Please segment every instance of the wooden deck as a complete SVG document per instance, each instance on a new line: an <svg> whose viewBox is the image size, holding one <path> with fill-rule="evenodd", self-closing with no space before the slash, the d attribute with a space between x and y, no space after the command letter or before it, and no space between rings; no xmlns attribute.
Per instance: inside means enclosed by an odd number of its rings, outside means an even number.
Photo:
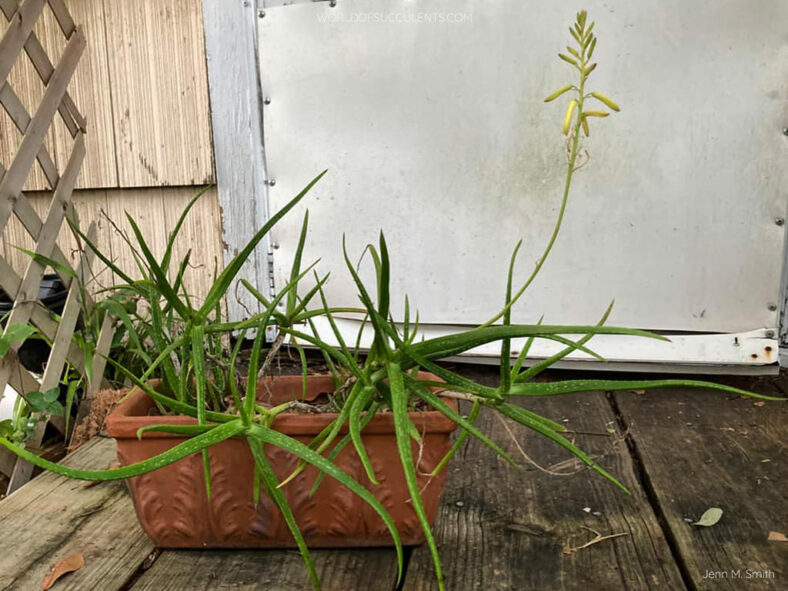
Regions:
<svg viewBox="0 0 788 591"><path fill-rule="evenodd" d="M454 591L532 590L755 590L788 589L788 542L768 541L770 531L788 535L788 506L785 495L787 406L695 390L674 389L644 393L594 393L528 401L529 407L565 424L577 441L632 491L629 497L601 478L567 460L567 455L544 439L488 413L482 417L483 428L523 463L521 471L506 467L486 448L473 441L451 465L435 530L444 565L447 589ZM291 551L160 551L153 546L138 525L123 483L107 483L91 486L46 473L0 502L0 532L4 550L0 557L0 589L38 590L50 566L70 553L83 552L86 566L55 583L54 590L249 590L290 591L311 589L299 554ZM397 569L392 549L314 551L325 591L393 591ZM407 571L400 588L407 591L436 590L429 553L421 546L408 551ZM113 440L96 439L67 458L66 464L87 467L106 467L114 458ZM708 507L721 507L725 515L711 528L691 525ZM778 392L785 381L759 379L743 384L762 391ZM493 379L492 369L467 368L476 377Z"/></svg>

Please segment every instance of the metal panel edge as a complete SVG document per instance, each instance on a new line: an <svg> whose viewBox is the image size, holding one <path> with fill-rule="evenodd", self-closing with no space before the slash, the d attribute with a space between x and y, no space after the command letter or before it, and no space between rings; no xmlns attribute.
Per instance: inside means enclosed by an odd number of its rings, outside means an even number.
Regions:
<svg viewBox="0 0 788 591"><path fill-rule="evenodd" d="M554 367L568 369L645 372L727 374L757 375L778 373L779 343L775 329L764 328L743 333L729 334L680 334L666 335L670 342L626 335L597 335L587 346L607 360L601 362L582 352L574 352ZM481 363L498 363L500 349L497 342L477 347L453 360ZM530 365L548 357L563 349L563 345L555 342L536 340L525 365ZM361 322L353 319L335 318L337 326L345 342L355 342ZM421 337L427 339L451 334L468 327L425 325L420 328ZM322 339L334 345L332 331L325 318L315 318L315 329ZM367 325L360 341L362 349L368 349L373 334ZM513 357L522 348L525 339L512 339Z"/></svg>

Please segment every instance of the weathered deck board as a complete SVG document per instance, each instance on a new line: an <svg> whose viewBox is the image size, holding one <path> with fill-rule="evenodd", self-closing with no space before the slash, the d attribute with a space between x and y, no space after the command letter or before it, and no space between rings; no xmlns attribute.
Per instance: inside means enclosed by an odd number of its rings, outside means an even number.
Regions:
<svg viewBox="0 0 788 591"><path fill-rule="evenodd" d="M623 419L629 430L658 507L663 513L671 535L680 554L686 575L699 590L744 590L785 589L788 584L788 543L768 542L769 531L776 531L788 535L787 508L785 488L788 411L785 404L742 399L707 391L678 389L649 392L643 395L620 393L615 397ZM719 523L709 528L693 527L686 519L697 520L708 507L719 507L725 512ZM746 577L747 568L756 573L772 572L772 578ZM703 578L708 571L725 573L726 579ZM741 579L730 572L741 569Z"/></svg>
<svg viewBox="0 0 788 591"><path fill-rule="evenodd" d="M57 584L57 591L95 589L114 591L121 588L153 549L153 544L140 528L124 484L118 482L104 483L85 488L85 482L70 480L47 472L36 478L0 503L0 539L5 540L0 558L0 590L38 590L50 567L59 560L75 552L83 552L85 567L62 578ZM115 443L109 439L94 439L66 459L64 463L71 466L97 469L104 468L115 458Z"/></svg>
<svg viewBox="0 0 788 591"><path fill-rule="evenodd" d="M528 400L528 408L567 425L567 429L578 432L573 439L631 490L630 497L587 468L569 477L552 476L526 464L501 422L490 413L480 415L481 428L525 466L515 471L496 458L495 453L474 439L465 450L464 458L455 458L451 466L435 531L443 564L447 589L454 591L533 590L553 589L593 591L658 589L675 591L685 588L655 515L637 481L631 458L619 432L609 433L607 429L616 429L615 417L603 393L587 393L575 396ZM507 423L525 452L544 468L567 459L570 455L542 437L512 423ZM424 546L413 551L404 587L406 591L437 590L430 554ZM576 548L595 537L590 528L604 535L623 533L627 535L603 541L568 554L565 548Z"/></svg>
<svg viewBox="0 0 788 591"><path fill-rule="evenodd" d="M301 556L297 551L253 550L235 551L231 550L215 551L165 551L153 565L130 587L134 591L217 591L224 590L309 591L313 589ZM396 578L396 560L394 551L385 549L362 549L358 550L316 550L312 552L323 591L392 591Z"/></svg>

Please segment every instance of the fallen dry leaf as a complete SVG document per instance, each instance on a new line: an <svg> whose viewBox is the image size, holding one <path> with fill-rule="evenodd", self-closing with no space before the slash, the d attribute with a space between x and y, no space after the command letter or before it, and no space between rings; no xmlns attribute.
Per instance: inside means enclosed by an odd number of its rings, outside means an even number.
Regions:
<svg viewBox="0 0 788 591"><path fill-rule="evenodd" d="M76 571L84 566L84 557L82 553L74 553L64 558L55 564L45 578L42 584L41 591L45 591L51 588L59 578L68 573Z"/></svg>
<svg viewBox="0 0 788 591"><path fill-rule="evenodd" d="M706 510L699 520L693 523L692 525L710 527L714 525L719 521L723 514L722 508L713 507Z"/></svg>
<svg viewBox="0 0 788 591"><path fill-rule="evenodd" d="M758 401L754 403L754 406L756 406L760 407L765 405L765 402L763 401Z"/></svg>
<svg viewBox="0 0 788 591"><path fill-rule="evenodd" d="M785 534L778 532L774 531L770 531L768 535L768 541L788 542L788 538Z"/></svg>

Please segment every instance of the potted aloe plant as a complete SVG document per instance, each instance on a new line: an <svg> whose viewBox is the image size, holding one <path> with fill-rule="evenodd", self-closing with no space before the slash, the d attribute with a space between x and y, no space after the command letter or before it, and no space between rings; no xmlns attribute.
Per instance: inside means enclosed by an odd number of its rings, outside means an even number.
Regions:
<svg viewBox="0 0 788 591"><path fill-rule="evenodd" d="M515 461L474 425L482 408L498 412L554 441L620 488L625 487L562 434L564 427L523 407L517 400L595 390L639 389L679 385L703 387L771 399L727 386L690 380L605 380L533 381L541 372L576 350L601 358L585 345L596 334L621 334L668 340L652 332L605 326L611 307L594 326L512 325L511 310L542 268L559 234L583 137L590 135L589 120L610 113L586 107L590 100L619 111L612 99L587 89L596 38L583 10L570 30L574 43L560 57L577 71L578 80L547 96L548 103L567 93L571 98L562 125L568 148L566 182L554 231L532 274L516 290L513 279L518 243L509 265L502 311L484 324L450 336L422 340L406 298L403 323L393 321L389 289L390 262L384 236L367 248L377 278L373 291L363 281L345 249L345 258L362 307L331 308L322 289L328 278L301 264L308 228L306 215L288 283L270 300L245 281L244 285L260 302L262 311L241 322L225 321L221 304L245 260L268 231L304 198L325 172L271 218L220 274L199 306L182 282L189 255L172 269L173 245L192 200L171 235L163 258L155 258L133 219L128 220L135 237L127 241L137 256L143 279L131 279L82 235L87 244L124 282L115 295L135 300L132 307L110 298L105 306L118 317L130 358L107 360L135 386L108 421L108 432L117 439L121 468L105 470L78 470L37 458L11 437L0 437L0 444L32 463L68 477L98 481L128 478L139 520L157 544L166 547L299 547L316 589L319 584L307 546L395 545L402 574L402 544L428 543L440 589L444 587L438 550L431 532L446 465L468 436L476 437L515 467ZM484 386L444 367L438 362L489 342L501 342L499 386ZM346 343L333 318L338 312L360 314L374 335L370 349L362 355L358 342ZM296 349L302 364L302 376L271 376L269 371L283 345ZM560 352L526 369L525 360L534 339L546 339L565 345ZM320 350L330 374L307 375L304 345ZM327 319L337 345L330 345L318 334L313 319L319 315ZM276 325L280 334L268 350L263 349L266 327ZM240 362L245 335L255 333L245 369ZM527 345L512 359L512 338L527 338ZM315 284L308 290L298 290L303 279L314 272ZM458 411L458 400L471 407L467 417ZM449 434L460 429L452 444Z"/></svg>

